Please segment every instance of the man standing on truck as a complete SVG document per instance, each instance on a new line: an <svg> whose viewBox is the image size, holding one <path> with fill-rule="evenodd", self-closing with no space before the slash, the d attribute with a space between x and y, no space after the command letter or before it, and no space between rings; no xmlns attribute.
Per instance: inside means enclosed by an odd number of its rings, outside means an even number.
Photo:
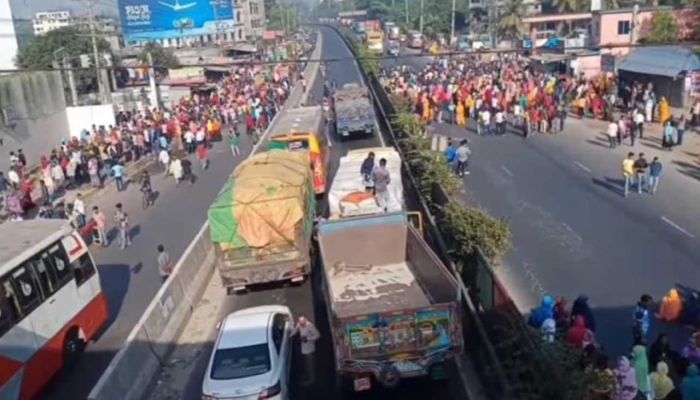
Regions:
<svg viewBox="0 0 700 400"><path fill-rule="evenodd" d="M361 166L361 173L363 184L365 188L368 193L372 193L374 188L374 184L372 180L372 174L374 170L375 164L374 160L375 156L374 152L369 152L368 156L363 162Z"/></svg>
<svg viewBox="0 0 700 400"><path fill-rule="evenodd" d="M301 353L304 359L304 363L306 372L303 383L306 387L314 382L315 374L315 364L314 360L315 356L315 342L320 338L320 334L316 327L309 321L304 314L298 316L298 321L291 335L299 334L301 343Z"/></svg>
<svg viewBox="0 0 700 400"><path fill-rule="evenodd" d="M374 183L375 197L380 208L387 213L390 199L388 188L390 181L390 173L386 168L387 160L383 158L379 162L379 166L375 168L372 173L372 179Z"/></svg>

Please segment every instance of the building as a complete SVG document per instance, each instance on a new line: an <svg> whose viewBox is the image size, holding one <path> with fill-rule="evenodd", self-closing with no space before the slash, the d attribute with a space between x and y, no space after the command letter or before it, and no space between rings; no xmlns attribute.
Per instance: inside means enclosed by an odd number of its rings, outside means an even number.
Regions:
<svg viewBox="0 0 700 400"><path fill-rule="evenodd" d="M236 22L241 24L240 29L237 29L237 34L236 41L242 41L250 38L261 37L266 27L266 23L265 0L233 0L234 7L236 8L239 17Z"/></svg>
<svg viewBox="0 0 700 400"><path fill-rule="evenodd" d="M40 12L36 13L32 21L33 29L35 35L40 36L57 29L69 26L72 24L72 20L70 11L58 11Z"/></svg>
<svg viewBox="0 0 700 400"><path fill-rule="evenodd" d="M17 33L9 0L0 0L0 48L3 50L0 53L0 69L12 69L15 67L14 60L18 50L18 42Z"/></svg>

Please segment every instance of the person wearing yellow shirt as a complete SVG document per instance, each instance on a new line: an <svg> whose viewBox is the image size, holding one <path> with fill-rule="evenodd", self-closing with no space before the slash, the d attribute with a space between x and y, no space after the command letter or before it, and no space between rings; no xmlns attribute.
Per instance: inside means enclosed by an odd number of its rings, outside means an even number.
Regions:
<svg viewBox="0 0 700 400"><path fill-rule="evenodd" d="M635 170L634 166L635 162L634 158L634 153L630 152L627 156L622 162L622 170L624 181L624 196L627 197L629 192L629 189L632 183L633 178L635 174Z"/></svg>

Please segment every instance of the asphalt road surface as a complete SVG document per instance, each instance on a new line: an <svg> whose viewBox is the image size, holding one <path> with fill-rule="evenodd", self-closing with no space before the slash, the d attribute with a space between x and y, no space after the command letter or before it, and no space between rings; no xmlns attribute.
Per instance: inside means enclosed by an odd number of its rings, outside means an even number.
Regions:
<svg viewBox="0 0 700 400"><path fill-rule="evenodd" d="M320 285L316 279L298 286L291 286L279 288L267 288L242 295L228 296L222 306L218 320L222 320L229 313L248 307L271 304L283 304L288 306L295 315L306 314L317 326L322 336L317 345L316 384L301 388L298 374L302 369L296 344L295 349L297 353L293 357L292 380L292 399L321 399L340 398L335 386L331 341L322 294L317 289ZM437 383L421 380L416 380L403 385L399 389L390 391L380 390L351 397L362 399L449 399L454 388L442 382ZM332 157L329 178L329 183L335 173L338 161L348 150L381 146L378 137L342 142L333 139L331 149ZM361 82L361 78L354 62L343 61L327 63L327 81L335 81L339 87L346 83ZM198 357L197 364L190 377L182 399L200 399L202 379L213 343L207 343L202 355ZM350 57L349 51L340 37L333 31L327 28L321 28L323 39L322 57L327 58ZM319 104L322 98L322 78L320 74L306 105ZM327 205L321 201L317 211L322 213ZM215 337L214 328L210 336L212 342Z"/></svg>
<svg viewBox="0 0 700 400"><path fill-rule="evenodd" d="M118 193L112 188L107 188L88 201L88 209L97 204L108 218L110 225L115 203L121 202L130 218L133 245L125 250L120 250L116 242L115 232L110 232L113 242L106 250L93 245L91 250L98 264L103 289L107 295L111 317L106 329L96 342L89 345L77 364L73 368L65 369L56 377L39 398L55 400L70 400L85 399L142 314L160 286L161 281L156 268L156 245L163 244L173 260L177 260L200 228L206 216L206 210L236 165L244 156L234 159L226 142L215 143L210 151L210 168L203 172L197 163L193 161L193 170L198 179L194 185L183 184L178 188L171 177L166 181L162 172L152 173L152 183L157 195L154 207L143 210L138 184L130 184L125 191ZM251 146L247 137L242 137L242 150L245 155Z"/></svg>
<svg viewBox="0 0 700 400"><path fill-rule="evenodd" d="M700 194L700 169L688 160L695 153L688 151L689 143L671 153L661 151L659 134L648 134L633 147L623 146L608 150L603 126L598 122L569 118L564 133L559 135L537 135L525 140L514 130L504 137L477 136L473 125L469 131L448 124L438 124L437 133L453 137L469 138L472 151L470 174L465 179L467 201L509 222L513 235L513 247L497 270L521 310L526 313L547 293L567 298L571 303L580 293L588 294L597 322L597 338L611 356L628 355L632 340L632 315L634 306L642 293L649 293L658 301L675 283L700 290L700 246L700 214L696 205ZM657 195L630 193L628 199L622 196L620 165L628 151L645 152L647 161L658 155L665 166ZM653 321L650 337L652 341L660 331L668 333L676 349L686 344L688 332L677 326ZM423 60L413 57L400 59L416 68L423 67ZM387 68L395 63L384 61Z"/></svg>

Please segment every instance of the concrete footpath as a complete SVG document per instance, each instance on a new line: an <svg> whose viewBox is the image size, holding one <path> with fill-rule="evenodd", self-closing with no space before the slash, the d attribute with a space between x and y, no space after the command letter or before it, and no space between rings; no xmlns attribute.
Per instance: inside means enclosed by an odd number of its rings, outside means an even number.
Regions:
<svg viewBox="0 0 700 400"><path fill-rule="evenodd" d="M160 289L140 320L135 326L123 346L90 394L88 399L101 400L116 400L150 398L178 398L177 389L178 379L170 379L179 375L173 372L173 367L188 367L194 364L191 360L202 353L204 340L198 340L203 335L212 332L216 321L206 322L198 318L217 315L217 308L222 302L217 296L224 296L218 277L214 275L214 252L209 237L208 225L206 222L176 265L172 275ZM296 84L282 111L306 101L309 94ZM148 393L153 382L157 391L165 380L173 384L173 389L162 394ZM311 63L306 66L305 74L312 83L318 71L318 63ZM315 48L321 49L320 36ZM269 126L274 125L278 119L274 118ZM312 59L318 58L316 49ZM257 145L250 154L256 153ZM264 137L259 143L264 143Z"/></svg>

